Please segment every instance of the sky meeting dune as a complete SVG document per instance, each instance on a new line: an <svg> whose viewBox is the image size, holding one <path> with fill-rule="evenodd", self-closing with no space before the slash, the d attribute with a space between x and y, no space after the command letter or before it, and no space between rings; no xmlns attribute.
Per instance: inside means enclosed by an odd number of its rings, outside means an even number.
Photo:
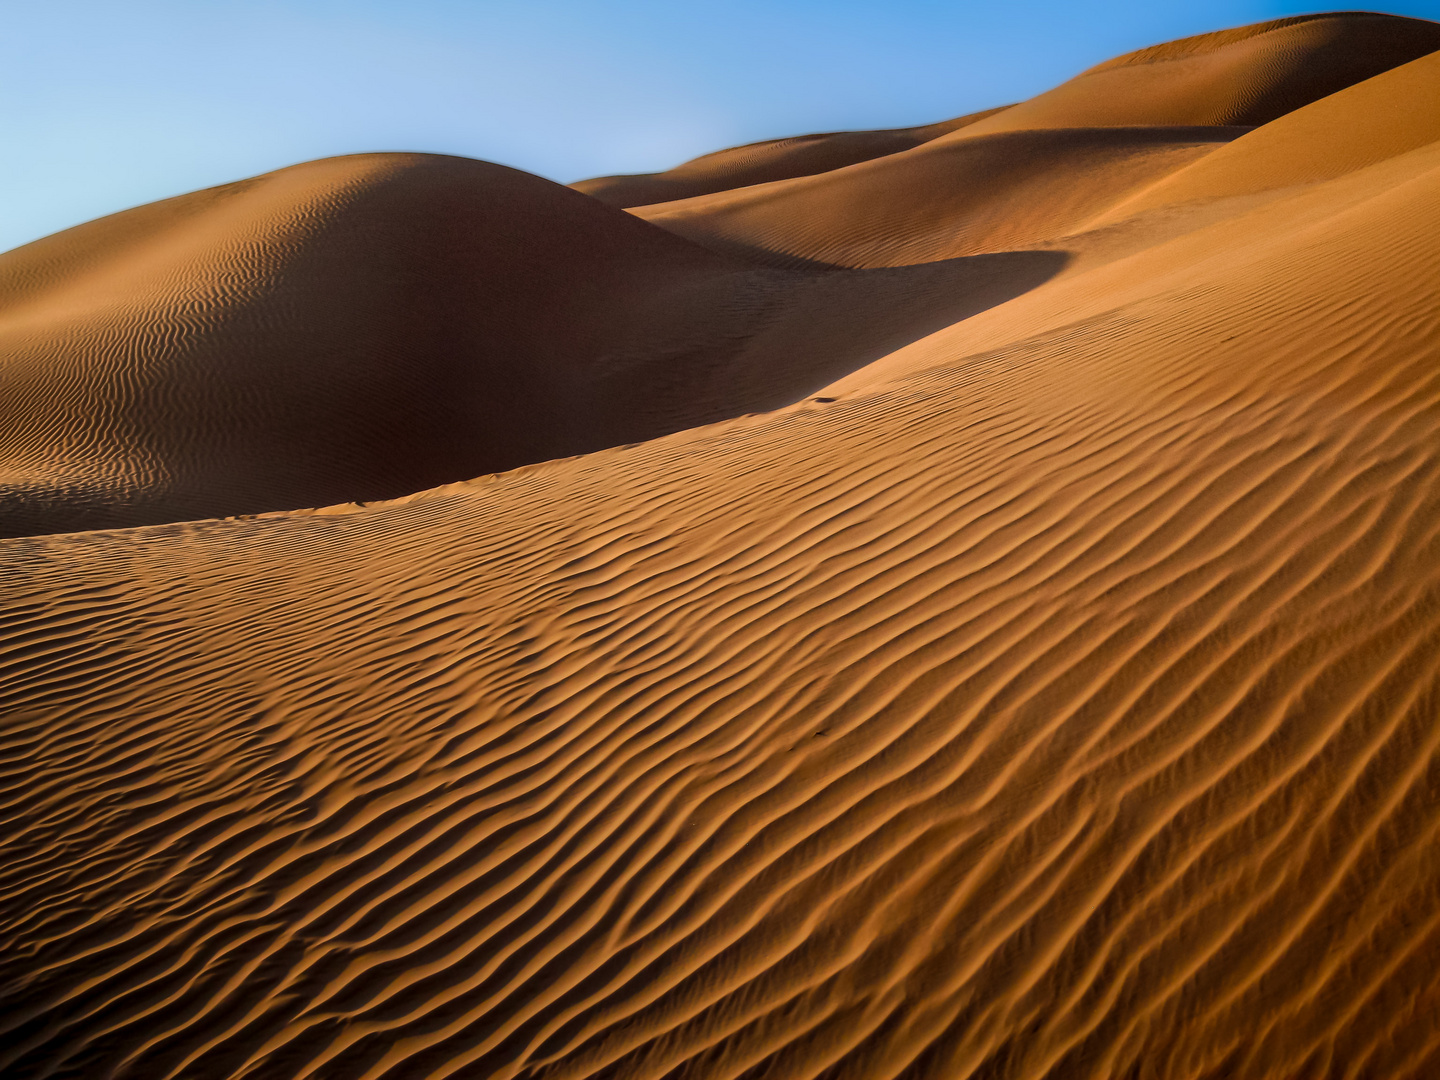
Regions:
<svg viewBox="0 0 1440 1080"><path fill-rule="evenodd" d="M0 50L0 140L8 153L0 181L0 251L119 210L324 157L381 151L442 153L497 162L567 184L582 177L661 170L709 151L804 133L906 128L1025 100L1108 58L1162 41L1312 11L1302 0L1010 0L1002 5L934 0L730 0L722 5L643 0L241 0L48 0L9 5ZM1440 0L1395 0L1387 12L1440 20Z"/></svg>
<svg viewBox="0 0 1440 1080"><path fill-rule="evenodd" d="M811 133L716 151L667 170L561 183L453 154L377 153L328 157L99 218L0 257L0 1077L406 1080L431 1077L977 1080L1423 1080L1440 1071L1440 258L1440 23L1352 11L1283 19L1140 48L1015 104L899 128Z"/></svg>

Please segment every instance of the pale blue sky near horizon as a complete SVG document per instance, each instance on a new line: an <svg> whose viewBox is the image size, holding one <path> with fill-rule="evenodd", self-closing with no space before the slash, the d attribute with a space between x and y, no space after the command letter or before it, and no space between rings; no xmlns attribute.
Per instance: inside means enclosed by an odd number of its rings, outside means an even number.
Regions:
<svg viewBox="0 0 1440 1080"><path fill-rule="evenodd" d="M723 146L812 131L926 123L1031 96L1106 58L1162 40L1325 8L1278 2L1163 0L940 2L933 0L731 0L727 2L532 0L192 0L0 0L0 144L6 150L0 184L0 251L120 209L316 158L365 151L411 150L481 157L566 182L593 175L656 170ZM1440 20L1440 0L1385 6L1390 13Z"/></svg>

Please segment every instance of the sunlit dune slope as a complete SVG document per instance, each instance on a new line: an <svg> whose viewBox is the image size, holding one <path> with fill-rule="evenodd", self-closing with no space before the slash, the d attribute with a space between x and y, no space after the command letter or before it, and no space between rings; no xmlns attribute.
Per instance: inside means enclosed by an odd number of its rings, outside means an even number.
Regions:
<svg viewBox="0 0 1440 1080"><path fill-rule="evenodd" d="M1440 24L1375 13L1346 12L1295 17L1184 39L1122 56L1097 66L1058 87L973 125L969 131L977 135L1007 130L1081 126L1151 125L1255 125L1269 122L1290 111L1440 48Z"/></svg>
<svg viewBox="0 0 1440 1080"><path fill-rule="evenodd" d="M1098 133L1088 126L964 137L1021 178L900 232L913 263L857 269L766 268L669 235L577 193L605 236L651 246L656 314L624 316L626 332L697 334L732 317L736 287L765 296L730 352L669 354L677 373L647 408L699 415L730 394L771 410L371 503L0 542L0 1076L122 1080L1426 1080L1440 1074L1440 131L1427 118L1440 78L1433 57L1395 67L1258 127ZM955 163L943 140L785 184L818 191L849 174L909 205L906 159ZM92 271L78 262L35 275L37 296ZM815 213L839 233L834 251L867 252L826 205Z"/></svg>
<svg viewBox="0 0 1440 1080"><path fill-rule="evenodd" d="M577 182L571 186L616 206L629 207L674 201L757 184L817 174L909 149L964 128L964 136L1019 130L1119 126L1250 126L1266 123L1292 110L1440 48L1440 28L1432 23L1373 13L1351 12L1286 18L1229 31L1207 34L1137 51L1099 65L1052 90L1017 106L995 108L920 128L830 133L769 141L710 153L662 173L601 177Z"/></svg>
<svg viewBox="0 0 1440 1080"><path fill-rule="evenodd" d="M851 267L899 266L977 253L1030 248L1062 238L1127 196L1188 165L1249 128L1134 127L1018 131L952 141L944 138L913 150L825 174L635 209L634 214L716 251L793 266L797 259Z"/></svg>
<svg viewBox="0 0 1440 1080"><path fill-rule="evenodd" d="M1058 243L1102 219L1105 212L1188 165L1255 126L1440 47L1440 25L1388 16L1349 14L1286 20L1177 42L1105 63L1054 90L911 149L821 174L638 208L634 213L721 253L766 258L785 266L791 256L849 266L895 265L955 255ZM1375 116L1380 129L1425 129L1430 104L1423 92L1402 118ZM1317 130L1334 119L1308 124L1301 158L1326 154ZM1370 127L1379 102L1362 105L1361 129ZM1186 201L1178 191L1175 198L1158 197L1157 204ZM1228 163L1213 170L1229 175Z"/></svg>
<svg viewBox="0 0 1440 1080"><path fill-rule="evenodd" d="M1376 76L1291 113L1256 130L1219 153L1167 177L1116 206L1090 226L1122 220L1147 210L1235 196L1258 194L1339 177L1440 140L1440 52L1436 52Z"/></svg>

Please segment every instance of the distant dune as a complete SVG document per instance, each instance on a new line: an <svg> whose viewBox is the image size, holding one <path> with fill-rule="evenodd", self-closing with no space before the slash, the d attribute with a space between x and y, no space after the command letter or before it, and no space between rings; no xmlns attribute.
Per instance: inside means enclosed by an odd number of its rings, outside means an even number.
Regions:
<svg viewBox="0 0 1440 1080"><path fill-rule="evenodd" d="M327 160L113 215L0 256L0 362L9 390L0 405L0 536L54 533L389 498L538 461L580 454L794 402L835 377L1048 279L1066 260L1060 252L1010 251L862 276L780 271L721 256L611 207L529 174L467 159L389 153Z"/></svg>
<svg viewBox="0 0 1440 1080"><path fill-rule="evenodd" d="M1348 12L1284 20L1160 45L1101 65L1030 101L921 128L809 136L720 151L662 174L559 184L458 157L382 154L319 161L105 218L0 256L0 847L0 1077L410 1080L423 1077L978 1080L1354 1080L1440 1077L1440 88L1440 24Z"/></svg>

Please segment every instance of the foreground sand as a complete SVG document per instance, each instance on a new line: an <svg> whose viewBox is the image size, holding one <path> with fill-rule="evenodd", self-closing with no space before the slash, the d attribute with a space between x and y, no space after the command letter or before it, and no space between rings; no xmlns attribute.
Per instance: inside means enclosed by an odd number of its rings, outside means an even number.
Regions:
<svg viewBox="0 0 1440 1080"><path fill-rule="evenodd" d="M654 179L591 182L592 197L480 162L385 155L321 162L107 219L7 255L6 373L29 397L8 399L0 743L0 1076L28 1077L1383 1078L1440 1075L1440 279L1440 52L1440 26L1371 15L1290 21L1152 50L992 116L842 142L838 159L765 151L690 169L686 198ZM646 189L671 201L616 207Z"/></svg>

